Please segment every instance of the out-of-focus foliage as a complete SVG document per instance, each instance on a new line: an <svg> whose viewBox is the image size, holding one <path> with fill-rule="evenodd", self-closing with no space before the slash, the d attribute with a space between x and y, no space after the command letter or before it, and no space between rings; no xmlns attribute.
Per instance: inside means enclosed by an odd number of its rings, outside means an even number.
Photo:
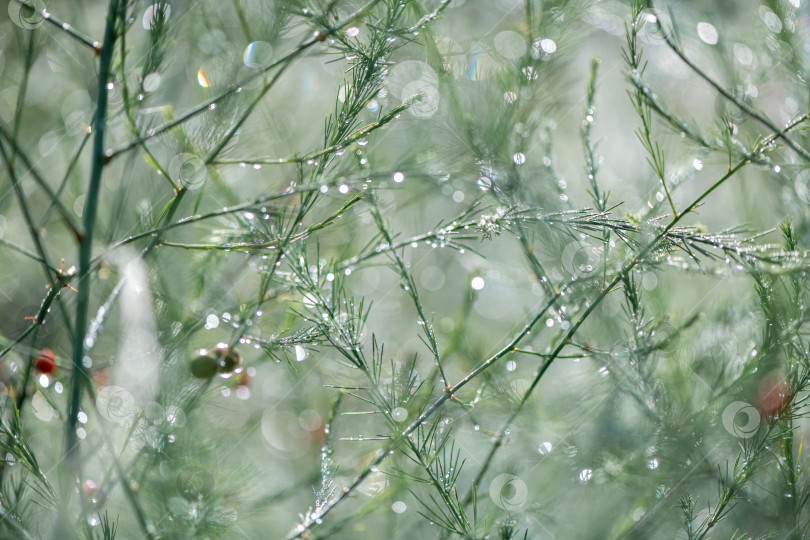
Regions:
<svg viewBox="0 0 810 540"><path fill-rule="evenodd" d="M547 538L806 538L810 532L805 441L810 362L807 343L810 152L807 135L810 7L805 0L699 2L556 0L164 0L8 0L8 16L0 19L0 450L0 538Z"/></svg>

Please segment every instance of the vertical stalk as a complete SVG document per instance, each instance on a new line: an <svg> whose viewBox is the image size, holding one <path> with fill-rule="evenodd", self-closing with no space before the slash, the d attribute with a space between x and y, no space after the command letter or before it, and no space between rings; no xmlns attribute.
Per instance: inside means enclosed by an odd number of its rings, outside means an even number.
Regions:
<svg viewBox="0 0 810 540"><path fill-rule="evenodd" d="M88 377L88 371L84 365L85 335L87 328L91 283L90 275L91 267L92 245L97 212L102 173L107 161L104 150L108 89L115 37L115 27L119 14L119 0L110 0L100 58L97 92L98 100L94 121L95 132L93 137L92 158L92 166L83 215L83 233L79 242L79 276L73 348L69 411L66 423L65 444L65 457L68 470L72 477L76 475L79 466L76 427L82 387Z"/></svg>
<svg viewBox="0 0 810 540"><path fill-rule="evenodd" d="M788 537L792 540L800 540L802 536L800 532L800 524L801 510L798 499L801 495L797 487L798 478L796 465L794 461L794 441L793 418L789 411L784 421L782 429L783 430L780 448L782 460L782 465L785 471L785 478L787 491L785 495L789 495L789 499L788 504L790 508L792 521L791 526L791 531Z"/></svg>

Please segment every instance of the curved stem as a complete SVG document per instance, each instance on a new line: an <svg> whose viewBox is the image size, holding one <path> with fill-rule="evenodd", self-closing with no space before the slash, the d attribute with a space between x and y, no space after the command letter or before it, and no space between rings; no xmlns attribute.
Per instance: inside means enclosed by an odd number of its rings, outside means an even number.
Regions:
<svg viewBox="0 0 810 540"><path fill-rule="evenodd" d="M758 113L752 108L744 102L738 99L720 85L688 58L673 40L671 34L664 30L658 18L656 18L656 24L667 45L688 67L709 84L726 99L733 103L747 114L774 132L774 136L781 139L792 149L807 161L810 161L810 153L786 134L786 130L782 130L768 118L763 115ZM646 0L650 9L654 9L652 0Z"/></svg>

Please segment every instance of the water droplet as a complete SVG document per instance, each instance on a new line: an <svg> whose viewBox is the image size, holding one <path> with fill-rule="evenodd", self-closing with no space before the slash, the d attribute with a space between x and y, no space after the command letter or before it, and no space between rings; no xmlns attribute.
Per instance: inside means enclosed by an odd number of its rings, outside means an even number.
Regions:
<svg viewBox="0 0 810 540"><path fill-rule="evenodd" d="M534 44L535 50L547 54L552 54L557 51L557 46L556 42L552 39L548 38L542 38L535 41Z"/></svg>
<svg viewBox="0 0 810 540"><path fill-rule="evenodd" d="M783 28L782 22L778 15L766 6L759 6L759 14L761 19L771 32L778 34L782 32Z"/></svg>
<svg viewBox="0 0 810 540"><path fill-rule="evenodd" d="M243 54L243 61L245 65L250 68L263 68L269 66L272 60L273 47L268 43L263 41L256 41L249 44L246 48Z"/></svg>
<svg viewBox="0 0 810 540"><path fill-rule="evenodd" d="M152 24L159 19L167 20L171 13L171 6L167 3L155 2L145 10L142 20L143 28L149 31L152 27Z"/></svg>
<svg viewBox="0 0 810 540"><path fill-rule="evenodd" d="M210 330L219 327L219 319L216 314L211 313L206 317L205 328Z"/></svg>
<svg viewBox="0 0 810 540"><path fill-rule="evenodd" d="M391 412L391 416L394 421L398 422L402 422L406 420L408 416L408 412L405 408L401 407L395 407Z"/></svg>
<svg viewBox="0 0 810 540"><path fill-rule="evenodd" d="M707 22L699 22L697 26L697 31L699 38L703 41L708 44L713 45L717 44L719 38L717 29L711 24Z"/></svg>
<svg viewBox="0 0 810 540"><path fill-rule="evenodd" d="M48 401L40 391L37 391L32 398L32 409L36 417L45 422L48 422L58 414L56 412Z"/></svg>
<svg viewBox="0 0 810 540"><path fill-rule="evenodd" d="M202 68L200 68L197 73L197 80L199 85L204 88L208 88L211 86Z"/></svg>
<svg viewBox="0 0 810 540"><path fill-rule="evenodd" d="M498 33L494 38L493 43L496 50L507 59L517 59L524 55L526 51L526 42L523 36L516 32L509 30Z"/></svg>
<svg viewBox="0 0 810 540"><path fill-rule="evenodd" d="M142 87L145 92L152 92L156 90L160 87L161 81L161 77L159 73L154 72L147 75L143 80Z"/></svg>
<svg viewBox="0 0 810 540"><path fill-rule="evenodd" d="M748 66L752 64L754 59L754 55L751 49L744 44L736 43L733 47L734 55L736 59L740 64Z"/></svg>

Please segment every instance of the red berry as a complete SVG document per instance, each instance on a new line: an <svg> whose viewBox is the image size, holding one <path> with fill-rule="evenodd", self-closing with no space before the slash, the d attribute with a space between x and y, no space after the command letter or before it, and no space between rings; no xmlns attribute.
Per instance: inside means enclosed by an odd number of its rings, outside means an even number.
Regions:
<svg viewBox="0 0 810 540"><path fill-rule="evenodd" d="M97 483L91 480L85 480L82 484L81 489L82 487L82 492L85 498L90 498L94 497L97 492L99 487Z"/></svg>
<svg viewBox="0 0 810 540"><path fill-rule="evenodd" d="M244 370L237 374L237 377L235 377L236 386L249 387L251 379L250 375Z"/></svg>
<svg viewBox="0 0 810 540"><path fill-rule="evenodd" d="M40 373L48 375L52 374L56 369L56 354L51 350L46 348L39 351L34 361L34 369Z"/></svg>
<svg viewBox="0 0 810 540"><path fill-rule="evenodd" d="M781 372L776 371L769 374L759 383L757 394L757 404L759 411L768 417L780 416L790 404L791 397L788 386Z"/></svg>

